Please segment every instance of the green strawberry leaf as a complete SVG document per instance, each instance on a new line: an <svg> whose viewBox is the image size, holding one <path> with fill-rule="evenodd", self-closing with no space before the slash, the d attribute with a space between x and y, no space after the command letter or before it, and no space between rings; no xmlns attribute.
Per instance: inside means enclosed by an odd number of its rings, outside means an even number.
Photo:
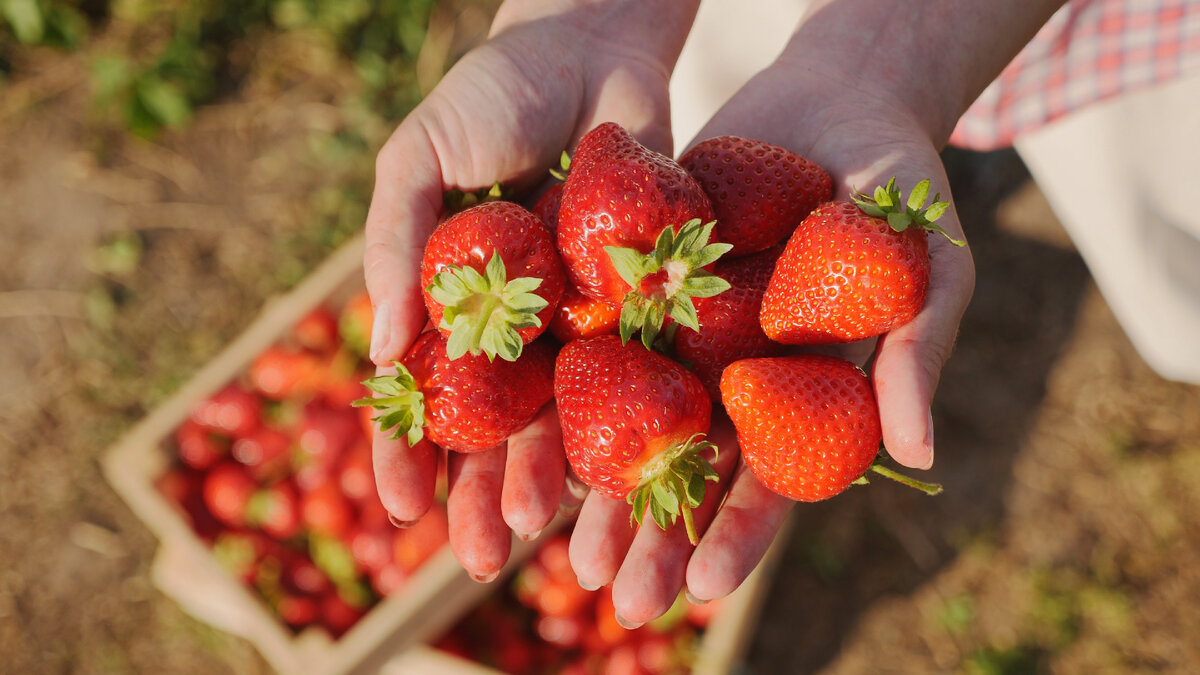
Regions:
<svg viewBox="0 0 1200 675"><path fill-rule="evenodd" d="M949 203L940 200L940 194L935 194L931 204L925 206L930 188L930 181L926 179L919 182L913 189L905 203L899 190L895 185L896 179L894 175L885 186L878 186L874 188L872 196L867 196L856 189L852 190L851 199L866 215L885 220L894 231L901 232L914 225L918 226L927 231L940 234L956 246L965 246L965 241L954 238L942 228L934 224L948 209Z"/></svg>
<svg viewBox="0 0 1200 675"><path fill-rule="evenodd" d="M468 353L473 355L484 354L492 361L497 356L513 362L522 354L523 341L516 331L526 328L542 326L541 319L536 315L548 305L548 300L532 292L541 287L542 279L534 277L522 277L508 281L506 268L498 250L494 250L482 274L471 266L447 266L436 274L426 289L432 299L444 307L443 316L438 328L449 332L447 343L447 355L452 361Z"/></svg>
<svg viewBox="0 0 1200 675"><path fill-rule="evenodd" d="M715 459L718 447L703 439L704 434L696 434L686 440L666 450L644 467L638 485L627 497L627 501L632 507L631 522L642 525L645 510L649 509L653 521L664 531L682 516L689 539L693 545L699 543L691 511L703 502L706 482L720 480L710 462L701 454L711 450Z"/></svg>
<svg viewBox="0 0 1200 675"><path fill-rule="evenodd" d="M635 249L609 246L605 248L617 273L631 289L624 298L620 324L621 341L626 344L635 332L642 331L642 342L649 348L661 329L666 316L671 316L693 330L699 331L698 321L692 320L696 312L690 298L714 296L730 288L730 284L702 268L712 264L733 247L728 243L709 243L716 221L705 224L699 219L692 219L682 226L677 234L673 227L666 227L658 234L653 252L644 255ZM646 280L652 275L658 275L653 280Z"/></svg>
<svg viewBox="0 0 1200 675"><path fill-rule="evenodd" d="M381 431L396 429L390 438L395 439L405 438L410 446L417 444L424 436L423 428L425 424L424 394L417 386L414 378L404 365L398 362L394 362L398 374L373 377L362 383L377 395L356 400L351 404L355 407L371 407L382 413L372 419L379 424Z"/></svg>

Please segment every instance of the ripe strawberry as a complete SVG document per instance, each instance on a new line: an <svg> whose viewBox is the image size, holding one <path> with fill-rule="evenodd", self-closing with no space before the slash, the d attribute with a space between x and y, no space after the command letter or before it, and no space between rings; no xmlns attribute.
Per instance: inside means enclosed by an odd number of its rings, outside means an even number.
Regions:
<svg viewBox="0 0 1200 675"><path fill-rule="evenodd" d="M272 345L259 354L251 364L249 372L250 383L257 392L266 398L277 401L286 399L307 400L313 397L320 391L325 374L324 363L319 356L311 352L281 345Z"/></svg>
<svg viewBox="0 0 1200 675"><path fill-rule="evenodd" d="M285 593L276 601L275 611L286 624L295 630L299 630L316 622L320 617L321 607L317 598L311 596Z"/></svg>
<svg viewBox="0 0 1200 675"><path fill-rule="evenodd" d="M868 377L854 363L824 354L739 360L727 367L721 380L721 393L727 411L736 428L744 462L763 485L777 493L794 500L810 502L826 499L842 492L863 475L879 452L881 433L878 409Z"/></svg>
<svg viewBox="0 0 1200 675"><path fill-rule="evenodd" d="M552 318L549 331L564 344L573 340L607 334L617 334L621 308L583 294L575 286L568 284Z"/></svg>
<svg viewBox="0 0 1200 675"><path fill-rule="evenodd" d="M262 482L282 476L290 469L291 463L290 455L292 440L290 436L282 430L265 425L252 433L234 441L230 453L235 460L249 468L250 472L257 481Z"/></svg>
<svg viewBox="0 0 1200 675"><path fill-rule="evenodd" d="M426 514L411 527L396 531L393 541L393 559L405 572L413 572L445 546L449 539L449 529L447 512L444 506L435 504Z"/></svg>
<svg viewBox="0 0 1200 675"><path fill-rule="evenodd" d="M300 502L300 514L304 527L313 533L335 539L341 539L349 529L354 518L353 505L342 492L338 483L331 480L320 484L304 493Z"/></svg>
<svg viewBox="0 0 1200 675"><path fill-rule="evenodd" d="M702 141L683 155L678 161L700 185L712 203L717 219L716 237L733 246L729 256L740 256L764 250L786 239L809 212L832 197L832 180L828 173L818 165L787 149L760 141L731 136L722 136Z"/></svg>
<svg viewBox="0 0 1200 675"><path fill-rule="evenodd" d="M286 540L301 534L300 496L293 482L286 480L277 482L256 492L247 506L246 514L248 522L260 528L264 532L277 540Z"/></svg>
<svg viewBox="0 0 1200 675"><path fill-rule="evenodd" d="M355 406L370 406L382 412L376 419L384 431L395 428L394 438L405 436L411 445L426 437L441 447L460 452L477 452L493 447L530 422L537 413L553 396L553 348L547 339L528 344L517 361L490 360L484 356L465 355L452 360L447 353L447 340L440 332L431 331L419 336L402 363L397 363L398 375L372 378L365 384L381 396L356 400Z"/></svg>
<svg viewBox="0 0 1200 675"><path fill-rule="evenodd" d="M298 321L291 330L291 336L297 345L306 349L319 353L330 353L339 345L338 318L327 308L320 306L312 310Z"/></svg>
<svg viewBox="0 0 1200 675"><path fill-rule="evenodd" d="M905 205L892 179L885 187L876 188L873 199L855 192L852 202L830 202L814 210L794 232L780 258L764 296L760 322L769 338L789 344L823 344L847 342L878 336L913 319L923 306L929 282L930 267L926 230L946 233L934 223L949 206L935 195L930 206L924 207L930 184L924 180L915 187ZM955 245L964 245L946 235Z"/></svg>
<svg viewBox="0 0 1200 675"><path fill-rule="evenodd" d="M229 385L198 404L192 411L190 419L209 431L232 437L239 437L247 435L257 429L261 421L262 401L258 396L235 383Z"/></svg>
<svg viewBox="0 0 1200 675"><path fill-rule="evenodd" d="M565 275L551 233L540 219L519 205L509 202L492 202L479 205L455 215L438 225L426 244L421 271L425 302L431 321L447 338L447 353L452 360L467 353L514 361L520 354L523 346L537 338L547 327L565 284Z"/></svg>
<svg viewBox="0 0 1200 675"><path fill-rule="evenodd" d="M674 161L641 145L624 129L614 123L604 123L586 134L578 146L563 192L557 233L558 245L571 280L585 295L623 307L620 332L624 340L640 329L644 346L652 344L667 316L697 331L692 298L714 296L727 286L704 270L729 249L729 244L709 243L714 225L714 210L698 184Z"/></svg>
<svg viewBox="0 0 1200 675"><path fill-rule="evenodd" d="M633 506L632 517L639 525L648 506L654 521L665 531L682 514L690 541L698 541L690 511L702 502L706 480L717 480L717 474L702 454L717 447L701 439L709 430L711 403L699 379L681 365L636 343L623 344L617 336L601 336L572 342L561 350L555 365L555 393L567 459L578 478L604 496L625 499Z"/></svg>
<svg viewBox="0 0 1200 675"><path fill-rule="evenodd" d="M247 513L249 505L259 486L244 467L232 461L225 461L214 466L205 476L202 491L204 502L210 512L219 521L229 527L240 528L249 524Z"/></svg>
<svg viewBox="0 0 1200 675"><path fill-rule="evenodd" d="M176 429L175 438L178 453L181 460L184 464L195 469L204 470L212 466L229 452L230 443L229 438L223 434L214 432L209 428L191 419L187 419Z"/></svg>
<svg viewBox="0 0 1200 675"><path fill-rule="evenodd" d="M719 260L713 272L730 283L730 289L714 297L700 299L695 303L701 331L678 331L675 336L674 347L676 357L688 364L701 380L713 401L720 403L719 381L723 370L732 362L745 358L772 356L781 353L783 345L767 338L757 318L761 307L762 298L782 247L778 246L758 253L730 260Z"/></svg>

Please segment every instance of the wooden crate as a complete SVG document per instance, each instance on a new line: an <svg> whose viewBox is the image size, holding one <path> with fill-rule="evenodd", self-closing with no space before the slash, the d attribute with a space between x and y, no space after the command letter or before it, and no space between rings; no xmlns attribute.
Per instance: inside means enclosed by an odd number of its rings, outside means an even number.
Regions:
<svg viewBox="0 0 1200 675"><path fill-rule="evenodd" d="M491 590L489 586L476 583L462 569L447 546L421 567L399 592L379 602L341 638L334 640L323 630L312 628L295 635L252 590L234 578L219 563L208 546L196 536L185 516L156 489L155 483L174 462L168 447L170 437L197 404L237 378L263 350L276 342L301 318L323 302L335 307L362 288L363 241L360 236L340 249L292 291L268 303L253 324L183 386L117 442L103 457L102 468L109 483L161 541L152 569L152 582L196 618L251 642L278 672L332 675L357 671L372 672L399 650L435 637ZM514 540L509 572L536 549L534 544Z"/></svg>

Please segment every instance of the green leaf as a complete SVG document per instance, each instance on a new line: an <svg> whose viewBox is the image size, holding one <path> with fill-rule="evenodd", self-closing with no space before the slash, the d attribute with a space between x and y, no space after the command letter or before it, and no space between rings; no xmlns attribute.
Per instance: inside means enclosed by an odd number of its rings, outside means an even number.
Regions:
<svg viewBox="0 0 1200 675"><path fill-rule="evenodd" d="M45 33L45 18L36 0L0 0L0 13L11 27L16 38L23 44L37 44L41 42Z"/></svg>
<svg viewBox="0 0 1200 675"><path fill-rule="evenodd" d="M686 491L690 505L696 507L700 505L706 492L706 488L705 484L706 480L705 474L695 473L690 476L687 484Z"/></svg>
<svg viewBox="0 0 1200 675"><path fill-rule="evenodd" d="M887 221L889 225L894 231L901 232L907 229L912 223L912 219L908 214L891 212L887 214Z"/></svg>
<svg viewBox="0 0 1200 675"><path fill-rule="evenodd" d="M493 254L490 259L485 268L486 282L486 287L494 289L502 289L506 287L507 271L498 249L494 249Z"/></svg>
<svg viewBox="0 0 1200 675"><path fill-rule="evenodd" d="M693 275L687 278L682 285L683 294L692 297L706 298L715 296L731 288L731 284L724 279L703 270L697 270Z"/></svg>
<svg viewBox="0 0 1200 675"><path fill-rule="evenodd" d="M677 298L671 304L670 315L677 323L699 333L701 329L698 319L697 311L690 297L683 296Z"/></svg>
<svg viewBox="0 0 1200 675"><path fill-rule="evenodd" d="M619 328L622 344L626 344L635 332L641 328L645 320L647 309L646 305L640 296L633 298L627 297L619 319Z"/></svg>
<svg viewBox="0 0 1200 675"><path fill-rule="evenodd" d="M919 211L927 199L930 187L930 181L926 179L919 182L912 190L907 201L908 208Z"/></svg>
<svg viewBox="0 0 1200 675"><path fill-rule="evenodd" d="M697 253L689 261L694 268L700 268L705 267L715 262L733 248L732 244L718 242L705 246Z"/></svg>
<svg viewBox="0 0 1200 675"><path fill-rule="evenodd" d="M940 219L949 208L949 203L947 202L937 201L935 196L935 202L925 211L924 216L927 221L932 222Z"/></svg>
<svg viewBox="0 0 1200 675"><path fill-rule="evenodd" d="M192 109L190 102L180 88L172 83L166 82L153 75L147 75L140 80L134 89L138 99L148 112L161 124L168 127L173 127L181 125L191 117Z"/></svg>
<svg viewBox="0 0 1200 675"><path fill-rule="evenodd" d="M885 210L892 206L891 196L885 188L877 186L875 189L873 197L875 202Z"/></svg>
<svg viewBox="0 0 1200 675"><path fill-rule="evenodd" d="M632 288L636 289L641 279L653 270L648 269L647 257L635 249L615 246L605 246L605 250L608 254L618 275Z"/></svg>
<svg viewBox="0 0 1200 675"><path fill-rule="evenodd" d="M447 340L446 351L447 357L451 360L457 360L470 351L474 345L478 354L478 348L470 317L463 315L456 316L453 323L449 328L450 334Z"/></svg>

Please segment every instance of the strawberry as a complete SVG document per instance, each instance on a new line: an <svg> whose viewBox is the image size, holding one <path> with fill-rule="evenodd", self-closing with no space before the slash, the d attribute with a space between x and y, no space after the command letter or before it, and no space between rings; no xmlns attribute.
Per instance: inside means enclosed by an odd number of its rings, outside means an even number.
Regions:
<svg viewBox="0 0 1200 675"><path fill-rule="evenodd" d="M929 283L930 267L926 230L941 233L958 246L965 243L952 239L935 222L949 206L935 195L929 207L925 207L930 181L923 181L914 188L905 205L893 179L884 187L877 187L872 198L855 192L852 202L830 202L814 210L794 232L776 266L764 297L759 321L769 338L789 344L823 344L847 342L878 336L913 319L922 308Z"/></svg>
<svg viewBox="0 0 1200 675"><path fill-rule="evenodd" d="M257 429L261 421L262 409L262 401L256 394L247 390L236 384L230 384L196 406L192 411L190 419L208 431L232 437L239 437L247 435Z"/></svg>
<svg viewBox="0 0 1200 675"><path fill-rule="evenodd" d="M287 433L274 427L264 426L252 433L233 442L230 454L238 462L248 467L255 479L261 482L284 475L291 468L291 459L290 455L292 440Z"/></svg>
<svg viewBox="0 0 1200 675"><path fill-rule="evenodd" d="M763 485L779 494L797 501L814 502L838 495L865 474L879 451L881 434L878 409L868 377L853 362L822 354L739 360L726 368L719 387L727 411L735 426L745 463Z"/></svg>
<svg viewBox="0 0 1200 675"><path fill-rule="evenodd" d="M268 399L277 401L288 399L306 400L312 398L320 391L325 375L325 368L321 357L309 351L282 345L272 345L258 355L252 363L249 372L250 383L257 392Z"/></svg>
<svg viewBox="0 0 1200 675"><path fill-rule="evenodd" d="M762 252L730 260L719 260L713 272L730 283L730 289L714 297L700 299L695 303L701 332L678 331L674 342L675 356L689 365L698 376L714 402L720 402L719 380L725 367L738 359L771 356L781 353L784 346L771 340L765 335L757 318L761 307L762 298L782 247L778 246Z"/></svg>
<svg viewBox="0 0 1200 675"><path fill-rule="evenodd" d="M832 181L830 175L818 165L787 149L760 141L731 136L721 136L700 142L681 157L679 162L700 185L712 203L717 221L716 236L733 247L728 256L740 256L764 250L786 239L809 212L832 197Z"/></svg>
<svg viewBox="0 0 1200 675"><path fill-rule="evenodd" d="M397 362L397 375L372 378L365 383L380 396L356 400L355 406L370 406L382 412L376 419L383 430L395 429L393 438L406 437L411 446L426 436L440 447L460 452L477 452L493 447L530 422L537 413L553 396L553 348L547 339L528 344L517 361L498 360L491 361L483 355L466 355L454 360L447 353L448 340L439 332L430 330L419 337L401 363Z"/></svg>
<svg viewBox="0 0 1200 675"><path fill-rule="evenodd" d="M725 289L725 283L705 270L730 248L728 244L709 243L714 225L714 212L701 187L676 162L639 144L626 130L614 123L604 123L586 134L577 148L561 199L557 240L570 280L585 294L610 304L623 306L620 331L624 341L640 329L644 346L652 345L667 316L697 331L693 298L714 295Z"/></svg>
<svg viewBox="0 0 1200 675"><path fill-rule="evenodd" d="M561 154L559 167L550 170L550 173L556 180L537 200L531 210L536 215L543 220L552 233L556 233L558 225L558 216L561 204L562 194L566 179L570 169L571 160L567 152Z"/></svg>
<svg viewBox="0 0 1200 675"><path fill-rule="evenodd" d="M513 361L520 355L523 346L537 338L547 327L565 284L565 275L551 233L539 218L520 206L510 202L491 202L476 206L453 216L438 225L426 244L421 270L421 282L431 322L447 337L447 353L452 360L467 353Z"/></svg>
<svg viewBox="0 0 1200 675"><path fill-rule="evenodd" d="M293 327L291 331L291 337L299 347L320 353L328 353L336 349L340 341L338 329L338 317L328 308L318 306L301 318Z"/></svg>
<svg viewBox="0 0 1200 675"><path fill-rule="evenodd" d="M192 419L187 419L175 430L175 439L178 453L181 460L184 464L194 469L203 470L209 468L226 455L229 450L230 442L229 438L221 433L213 432L210 428L199 423Z"/></svg>
<svg viewBox="0 0 1200 675"><path fill-rule="evenodd" d="M405 572L413 572L442 548L449 540L448 514L444 506L435 504L424 516L409 528L397 530L393 539L393 559Z"/></svg>
<svg viewBox="0 0 1200 675"><path fill-rule="evenodd" d="M301 530L300 496L293 482L286 480L275 483L256 492L247 506L247 518L250 523L256 525L266 533L277 540L285 540L297 536Z"/></svg>
<svg viewBox="0 0 1200 675"><path fill-rule="evenodd" d="M564 344L573 340L605 334L614 334L618 332L621 308L583 294L575 286L568 284L552 318L549 329L552 334Z"/></svg>
<svg viewBox="0 0 1200 675"><path fill-rule="evenodd" d="M320 484L305 492L300 500L300 518L305 528L315 534L336 539L342 538L350 528L354 517L353 507L350 501L341 491L339 484L332 479Z"/></svg>
<svg viewBox="0 0 1200 675"><path fill-rule="evenodd" d="M577 477L605 497L625 499L633 506L632 519L639 525L648 507L654 520L664 531L682 514L690 541L698 541L690 511L702 502L706 480L717 480L717 475L703 454L717 447L702 439L710 427L711 403L699 379L681 365L636 343L623 344L617 336L601 336L572 342L562 349L555 364L555 392L566 456Z"/></svg>
<svg viewBox="0 0 1200 675"><path fill-rule="evenodd" d="M258 488L257 484L245 468L235 462L227 460L214 466L205 476L202 488L203 500L208 509L217 520L229 527L240 528L249 524L248 507Z"/></svg>

